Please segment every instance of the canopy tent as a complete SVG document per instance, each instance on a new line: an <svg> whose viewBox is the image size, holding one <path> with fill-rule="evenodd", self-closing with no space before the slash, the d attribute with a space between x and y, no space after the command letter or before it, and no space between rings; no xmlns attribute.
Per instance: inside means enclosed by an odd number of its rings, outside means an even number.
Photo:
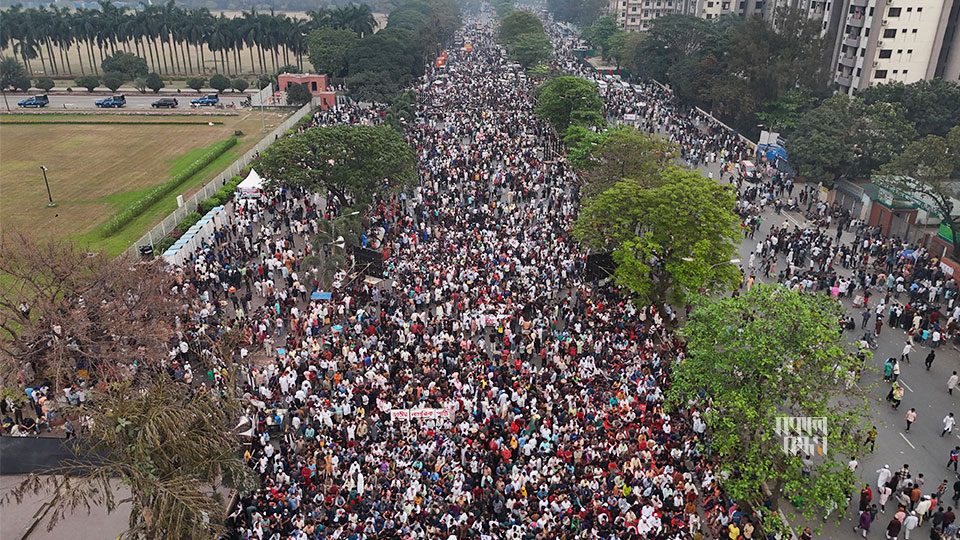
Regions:
<svg viewBox="0 0 960 540"><path fill-rule="evenodd" d="M259 197L262 193L263 183L263 179L253 168L248 175L237 187L238 192L240 193L241 197Z"/></svg>

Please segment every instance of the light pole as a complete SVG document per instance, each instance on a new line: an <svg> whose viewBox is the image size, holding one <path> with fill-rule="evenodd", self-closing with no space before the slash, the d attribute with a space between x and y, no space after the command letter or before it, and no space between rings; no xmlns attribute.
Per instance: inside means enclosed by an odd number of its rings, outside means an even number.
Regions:
<svg viewBox="0 0 960 540"><path fill-rule="evenodd" d="M42 171L45 184L48 195L48 202L47 207L55 207L56 203L53 201L51 192L47 176L47 172L48 168L41 165L40 168Z"/></svg>
<svg viewBox="0 0 960 540"><path fill-rule="evenodd" d="M742 259L732 259L728 261L724 261L711 265L709 269L712 269L722 265L731 264L735 265L740 263ZM682 257L681 260L688 262L694 262L695 259L688 257Z"/></svg>

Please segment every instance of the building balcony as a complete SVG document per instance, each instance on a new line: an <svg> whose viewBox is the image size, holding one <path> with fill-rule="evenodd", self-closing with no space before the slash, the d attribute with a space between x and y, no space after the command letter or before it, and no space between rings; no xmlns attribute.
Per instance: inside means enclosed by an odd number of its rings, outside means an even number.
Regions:
<svg viewBox="0 0 960 540"><path fill-rule="evenodd" d="M858 35L855 36L847 35L843 39L842 44L845 46L855 48L859 48L860 42L860 36Z"/></svg>
<svg viewBox="0 0 960 540"><path fill-rule="evenodd" d="M865 19L862 15L858 16L852 16L848 17L847 22L850 25L854 27L863 27Z"/></svg>
<svg viewBox="0 0 960 540"><path fill-rule="evenodd" d="M835 80L838 85L849 88L852 83L852 74L846 75L838 72L835 76Z"/></svg>
<svg viewBox="0 0 960 540"><path fill-rule="evenodd" d="M850 5L852 6L863 7L867 7L869 2L869 0L850 0Z"/></svg>
<svg viewBox="0 0 960 540"><path fill-rule="evenodd" d="M851 68L855 67L856 63L856 56L852 55L841 55L839 58L839 63L844 66Z"/></svg>

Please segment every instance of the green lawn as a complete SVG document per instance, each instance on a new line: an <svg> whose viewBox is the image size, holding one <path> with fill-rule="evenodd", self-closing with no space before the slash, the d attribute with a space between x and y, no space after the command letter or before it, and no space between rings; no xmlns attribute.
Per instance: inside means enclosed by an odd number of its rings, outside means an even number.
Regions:
<svg viewBox="0 0 960 540"><path fill-rule="evenodd" d="M73 237L75 241L86 249L103 251L112 256L118 255L126 250L153 226L177 208L176 198L178 194L192 193L224 170L241 155L241 146L237 145L227 151L197 174L192 177L179 188L132 221L116 233L105 238L100 236L98 229ZM138 200L147 192L151 190L153 186L142 189L112 194L102 198L101 202L108 204L117 212ZM207 147L196 148L171 161L168 179L181 172L198 159L211 150L217 143Z"/></svg>

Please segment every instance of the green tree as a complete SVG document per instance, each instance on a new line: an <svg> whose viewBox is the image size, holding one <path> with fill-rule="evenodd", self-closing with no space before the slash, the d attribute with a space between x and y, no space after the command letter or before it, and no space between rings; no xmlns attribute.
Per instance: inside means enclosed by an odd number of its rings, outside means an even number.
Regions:
<svg viewBox="0 0 960 540"><path fill-rule="evenodd" d="M952 233L953 258L957 259L960 254L960 219L957 218L955 201L960 200L960 126L954 126L945 137L930 135L911 143L897 156L881 168L884 177L876 178L876 182L899 194L900 197L912 200L933 208Z"/></svg>
<svg viewBox="0 0 960 540"><path fill-rule="evenodd" d="M595 47L601 49L605 58L609 57L611 52L611 38L619 32L615 19L612 15L607 15L596 19L583 33L583 38L589 43Z"/></svg>
<svg viewBox="0 0 960 540"><path fill-rule="evenodd" d="M35 81L35 87L44 91L47 92L54 88L55 84L52 78L48 77L41 77Z"/></svg>
<svg viewBox="0 0 960 540"><path fill-rule="evenodd" d="M881 102L889 103L903 107L905 118L912 123L920 136L933 135L945 136L953 127L960 124L960 84L942 79L919 80L909 85L898 82L872 86L861 91L856 95L869 104Z"/></svg>
<svg viewBox="0 0 960 540"><path fill-rule="evenodd" d="M310 91L305 84L291 84L286 88L287 104L295 106L301 106L311 101L312 95Z"/></svg>
<svg viewBox="0 0 960 540"><path fill-rule="evenodd" d="M828 99L802 116L788 141L791 161L801 175L814 182L821 181L830 184L842 178L856 179L864 178L899 154L915 136L915 128L904 118L900 109L889 103L881 102L868 105L858 98L852 98L840 93Z"/></svg>
<svg viewBox="0 0 960 540"><path fill-rule="evenodd" d="M149 71L146 60L132 53L119 51L112 55L105 57L101 63L101 67L104 73L122 73L130 80L139 76L145 76Z"/></svg>
<svg viewBox="0 0 960 540"><path fill-rule="evenodd" d="M276 82L272 76L263 74L257 77L257 87L261 90L265 88L271 84L275 84Z"/></svg>
<svg viewBox="0 0 960 540"><path fill-rule="evenodd" d="M509 57L525 68L537 65L547 61L552 57L552 45L548 37L543 33L531 33L518 36L512 43L509 48Z"/></svg>
<svg viewBox="0 0 960 540"><path fill-rule="evenodd" d="M607 7L608 3L603 0L547 0L547 6L557 19L575 24L583 28L587 27L602 14Z"/></svg>
<svg viewBox="0 0 960 540"><path fill-rule="evenodd" d="M132 83L133 87L141 94L145 94L147 89L147 81L145 77L137 77Z"/></svg>
<svg viewBox="0 0 960 540"><path fill-rule="evenodd" d="M352 205L362 207L381 194L402 189L416 180L414 153L399 133L387 126L334 126L313 128L302 133L280 139L263 153L258 169L264 177L282 179L285 183L331 194L344 206Z"/></svg>
<svg viewBox="0 0 960 540"><path fill-rule="evenodd" d="M75 79L75 83L79 86L85 88L91 93L100 83L100 78L92 75L85 75L87 76L82 76Z"/></svg>
<svg viewBox="0 0 960 540"><path fill-rule="evenodd" d="M636 52L637 66L640 75L662 81L666 80L667 72L672 65L686 58L699 58L711 47L719 43L717 27L709 21L690 15L668 15L654 20L644 38L640 41Z"/></svg>
<svg viewBox="0 0 960 540"><path fill-rule="evenodd" d="M236 78L231 81L231 86L234 90L238 92L242 92L246 91L249 86L249 82L245 79L241 78Z"/></svg>
<svg viewBox="0 0 960 540"><path fill-rule="evenodd" d="M632 32L618 31L607 40L610 47L610 57L615 61L618 68L623 67L631 71L636 71L636 52L643 38L643 34L638 32Z"/></svg>
<svg viewBox="0 0 960 540"><path fill-rule="evenodd" d="M698 290L705 288L725 290L734 287L741 277L738 268L731 263L739 238L739 219L733 212L735 195L729 186L723 186L695 171L673 166L663 171L655 188L646 188L634 180L618 181L598 195L587 200L573 228L574 237L591 250L612 251L617 266L614 275L615 281L636 295L639 301L661 305L668 301L684 304Z"/></svg>
<svg viewBox="0 0 960 540"><path fill-rule="evenodd" d="M126 74L115 72L105 72L102 78L103 85L113 92L115 92L126 82L127 78Z"/></svg>
<svg viewBox="0 0 960 540"><path fill-rule="evenodd" d="M813 109L818 103L818 99L808 92L800 89L795 89L786 92L777 99L766 104L763 109L756 114L759 120L772 130L787 134L796 129L803 115Z"/></svg>
<svg viewBox="0 0 960 540"><path fill-rule="evenodd" d="M205 86L206 82L205 78L196 77L192 77L186 79L185 83L187 87L192 89L198 92Z"/></svg>
<svg viewBox="0 0 960 540"><path fill-rule="evenodd" d="M599 126L603 124L603 102L598 92L597 85L583 78L572 76L559 76L550 80L539 90L535 112L539 116L549 121L558 132L564 132L571 123L589 126Z"/></svg>
<svg viewBox="0 0 960 540"><path fill-rule="evenodd" d="M27 87L29 87L29 80L23 64L15 58L9 57L2 57L0 60L0 91L2 93L7 110L10 109L5 93L8 88L21 88L25 79L27 80Z"/></svg>
<svg viewBox="0 0 960 540"><path fill-rule="evenodd" d="M806 517L822 516L834 508L845 508L847 496L854 490L856 478L846 461L863 453L861 426L866 409L864 397L855 389L844 390L844 382L853 382L862 366L857 358L846 350L836 323L843 313L837 301L827 295L802 293L780 286L758 285L736 297L704 299L697 304L682 332L687 341L687 355L675 370L667 402L680 409L692 405L702 412L707 431L709 451L721 468L716 472L724 490L737 501L759 509L768 501L776 511L784 495L803 501L802 510ZM812 455L814 464L811 476L803 476L803 456L785 452L781 434L777 433L777 417L825 417L827 430L822 436L824 455Z"/></svg>
<svg viewBox="0 0 960 540"><path fill-rule="evenodd" d="M345 76L347 72L349 54L359 40L357 34L349 30L330 28L320 28L310 33L307 38L307 44L309 52L309 59L315 70L320 73L324 73L337 78Z"/></svg>
<svg viewBox="0 0 960 540"><path fill-rule="evenodd" d="M231 87L231 83L230 79L223 75L218 73L212 76L209 80L208 85L216 90L220 93Z"/></svg>
<svg viewBox="0 0 960 540"><path fill-rule="evenodd" d="M145 79L146 87L152 90L155 94L159 92L165 85L162 78L157 73L153 72L147 75Z"/></svg>
<svg viewBox="0 0 960 540"><path fill-rule="evenodd" d="M511 44L522 35L533 33L540 34L544 34L544 29L542 24L538 17L530 12L522 10L513 10L501 20L498 35L500 42L509 48L510 43Z"/></svg>
<svg viewBox="0 0 960 540"><path fill-rule="evenodd" d="M645 187L655 187L659 182L661 173L679 156L677 145L661 137L646 134L633 127L625 126L607 130L598 134L585 130L589 135L577 137L575 127L568 128L565 138L571 156L570 161L579 170L581 179L584 184L583 191L587 196L592 196L608 188L617 181L630 179Z"/></svg>

